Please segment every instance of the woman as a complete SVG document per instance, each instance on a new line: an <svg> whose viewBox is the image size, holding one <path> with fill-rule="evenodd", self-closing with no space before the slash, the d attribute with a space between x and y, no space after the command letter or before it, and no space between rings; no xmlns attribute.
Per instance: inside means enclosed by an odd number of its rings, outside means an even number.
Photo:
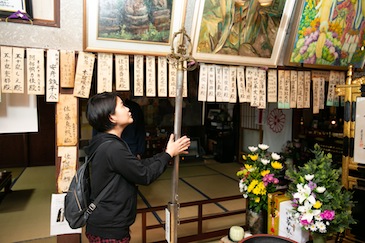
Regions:
<svg viewBox="0 0 365 243"><path fill-rule="evenodd" d="M165 170L170 159L177 155L185 153L190 145L190 139L184 136L174 141L174 136L171 135L166 147L165 151L150 158L139 160L131 153L129 148L125 141L121 139L122 131L134 121L130 111L124 104L121 98L115 93L104 92L96 95L89 99L87 107L87 118L91 126L98 131L97 135L93 137L88 148L88 153L91 154L96 151L94 158L91 162L91 199L93 200L114 176L120 177L117 182L100 202L95 210L89 217L86 227L86 235L90 242L111 242L126 243L130 241L129 227L135 222L137 206L137 189L136 184L147 185L156 180ZM96 150L100 144L107 140L111 141L106 144L101 145L97 152Z"/></svg>

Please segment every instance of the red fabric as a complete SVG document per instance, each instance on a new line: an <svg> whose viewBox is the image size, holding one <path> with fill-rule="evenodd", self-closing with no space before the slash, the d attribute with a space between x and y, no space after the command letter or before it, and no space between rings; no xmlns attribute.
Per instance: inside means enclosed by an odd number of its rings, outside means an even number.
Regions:
<svg viewBox="0 0 365 243"><path fill-rule="evenodd" d="M86 234L86 236L88 239L90 243L129 243L130 238L128 237L127 237L123 239L108 239L102 238L98 236L95 236L90 234Z"/></svg>

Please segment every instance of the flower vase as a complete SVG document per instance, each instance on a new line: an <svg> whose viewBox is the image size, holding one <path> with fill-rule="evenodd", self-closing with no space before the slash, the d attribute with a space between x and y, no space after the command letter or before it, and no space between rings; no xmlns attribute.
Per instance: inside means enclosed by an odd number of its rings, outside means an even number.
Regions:
<svg viewBox="0 0 365 243"><path fill-rule="evenodd" d="M322 234L312 234L312 239L313 243L326 243L326 235Z"/></svg>
<svg viewBox="0 0 365 243"><path fill-rule="evenodd" d="M263 210L257 213L250 209L248 209L246 213L246 216L247 224L249 228L251 234L263 234L267 233L267 212Z"/></svg>

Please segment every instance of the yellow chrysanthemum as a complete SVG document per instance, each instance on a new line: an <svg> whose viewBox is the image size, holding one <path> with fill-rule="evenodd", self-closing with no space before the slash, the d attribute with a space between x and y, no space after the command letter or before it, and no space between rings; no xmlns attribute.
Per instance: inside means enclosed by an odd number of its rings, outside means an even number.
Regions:
<svg viewBox="0 0 365 243"><path fill-rule="evenodd" d="M251 155L247 155L252 159L250 160L256 161L258 158L258 154L253 155L249 154Z"/></svg>
<svg viewBox="0 0 365 243"><path fill-rule="evenodd" d="M263 176L263 177L271 172L269 171L271 170L265 170L261 172L261 176Z"/></svg>
<svg viewBox="0 0 365 243"><path fill-rule="evenodd" d="M312 206L316 209L317 209L321 208L322 204L321 202L317 200L315 204Z"/></svg>
<svg viewBox="0 0 365 243"><path fill-rule="evenodd" d="M266 193L266 188L263 182L261 181L253 188L252 193L256 195L265 195Z"/></svg>
<svg viewBox="0 0 365 243"><path fill-rule="evenodd" d="M245 160L247 160L247 157L244 155L242 155L242 159Z"/></svg>
<svg viewBox="0 0 365 243"><path fill-rule="evenodd" d="M278 162L279 161L275 161L271 163L271 166L275 169L282 169L283 167L282 163Z"/></svg>
<svg viewBox="0 0 365 243"><path fill-rule="evenodd" d="M255 200L256 203L259 203L260 201L260 197L256 197Z"/></svg>
<svg viewBox="0 0 365 243"><path fill-rule="evenodd" d="M248 164L244 164L244 167L248 170L252 169L253 166Z"/></svg>
<svg viewBox="0 0 365 243"><path fill-rule="evenodd" d="M258 182L259 181L254 179L250 184L247 189L248 192L251 192L255 187L258 183Z"/></svg>

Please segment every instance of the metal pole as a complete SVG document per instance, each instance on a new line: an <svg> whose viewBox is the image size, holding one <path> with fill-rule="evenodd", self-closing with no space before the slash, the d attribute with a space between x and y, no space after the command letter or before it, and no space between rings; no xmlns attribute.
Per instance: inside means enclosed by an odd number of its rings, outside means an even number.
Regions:
<svg viewBox="0 0 365 243"><path fill-rule="evenodd" d="M183 90L184 70L194 70L198 64L191 54L192 50L190 37L186 33L184 25L185 19L185 14L187 1L185 1L185 6L183 9L183 15L182 21L181 28L179 32L174 33L173 37L171 41L171 53L166 57L171 67L177 69L176 91L175 104L174 131L175 140L181 137L182 110L183 94ZM170 227L165 227L170 229L168 242L177 243L177 239L178 213L179 209L178 200L178 194L179 168L180 156L175 156L174 161L174 168L172 174L172 187L171 200L168 205L170 216ZM174 42L176 37L179 37L178 41L178 45L175 49ZM186 63L186 66L183 65Z"/></svg>

